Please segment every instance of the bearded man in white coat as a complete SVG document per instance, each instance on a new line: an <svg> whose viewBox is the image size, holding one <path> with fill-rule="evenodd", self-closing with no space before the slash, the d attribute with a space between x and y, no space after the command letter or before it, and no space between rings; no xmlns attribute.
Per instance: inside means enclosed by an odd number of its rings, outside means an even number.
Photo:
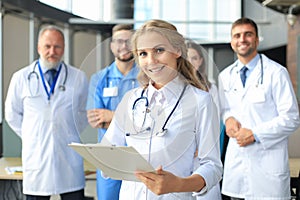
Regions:
<svg viewBox="0 0 300 200"><path fill-rule="evenodd" d="M50 199L51 195L60 194L61 200L80 200L84 199L84 193L85 181L82 157L71 149L68 144L74 142L80 142L80 134L87 125L87 121L85 108L88 88L88 81L84 72L72 66L65 64L62 60L65 45L63 32L58 27L49 25L40 30L37 49L40 57L30 65L21 69L13 74L9 87L5 104L5 116L9 125L13 130L22 140L23 187L23 192L26 196L26 200L33 200ZM52 71L53 76L47 70Z"/></svg>

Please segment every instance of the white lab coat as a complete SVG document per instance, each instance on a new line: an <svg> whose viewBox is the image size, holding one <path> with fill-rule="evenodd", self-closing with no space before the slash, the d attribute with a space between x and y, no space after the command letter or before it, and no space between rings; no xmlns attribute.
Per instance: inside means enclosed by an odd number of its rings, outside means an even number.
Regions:
<svg viewBox="0 0 300 200"><path fill-rule="evenodd" d="M136 130L140 127L132 128L133 124L139 124L143 119L144 102L138 103L135 110L135 119L133 119L132 110L133 104L135 100L141 97L142 88L135 89L130 91L124 96L117 109L114 117L105 135L106 140L117 146L122 146L126 145L135 147L151 164L155 168L162 164L163 169L171 172L178 176L183 177L189 176L193 173L199 174L204 177L208 191L220 181L222 173L222 164L220 160L219 141L219 118L217 114L216 108L209 94L205 92L188 85L178 105L166 126L168 132L162 136L155 136L158 131L162 128L163 124L179 98L184 86L182 80L176 78L165 86L159 91L157 91L150 85L144 95L148 97L150 111L149 115L155 120L149 120L146 117L146 126L150 125L150 131L136 135ZM145 187L144 183L127 181L122 181L120 196L120 200L135 199L144 200L142 199L161 200L171 199L190 200L197 199L189 192L173 193L157 196ZM198 150L198 168L194 171L194 155L197 148ZM158 95L163 94L164 98L157 101L154 96L155 91ZM204 195L202 199L211 200Z"/></svg>
<svg viewBox="0 0 300 200"><path fill-rule="evenodd" d="M212 82L211 87L209 90L210 95L211 95L213 100L216 105L219 116L220 114L220 106L219 97L218 90L217 86L213 83Z"/></svg>
<svg viewBox="0 0 300 200"><path fill-rule="evenodd" d="M67 78L65 67L62 66L55 88L54 94L48 102L47 95L44 89L41 77L37 65L34 70L38 74L32 73L35 63L36 62L14 73L11 80L9 87L5 104L5 117L9 125L22 140L22 161L24 173L23 174L23 190L24 194L39 195L48 195L64 193L83 189L85 185L85 180L83 166L83 161L80 155L67 145L72 142L80 142L80 134L87 125L87 121L85 109L88 87L88 81L86 75L81 71L71 66L67 66ZM59 90L59 86L64 84L63 83L66 76L65 91ZM47 80L46 82L48 89L49 87ZM29 88L30 83L31 91Z"/></svg>
<svg viewBox="0 0 300 200"><path fill-rule="evenodd" d="M221 192L220 188L220 184L216 184L214 187L209 190L206 194L202 196L198 196L197 199L198 200L206 199L209 200L222 200ZM220 108L219 97L218 90L217 86L213 83L212 82L211 87L209 90L209 94L211 95L212 99L215 104L217 108L218 115L220 115Z"/></svg>
<svg viewBox="0 0 300 200"><path fill-rule="evenodd" d="M283 67L263 55L263 83L261 83L261 65L259 60L246 82L245 88L243 88L240 78L237 62L223 70L219 76L219 86L221 109L224 121L231 116L235 117L243 127L250 129L257 135L259 141L245 147L240 147L234 138L230 138L227 150L224 167L224 174L222 188L222 193L226 195L241 198L248 200L256 200L260 199L269 200L285 200L290 199L290 183L288 145L288 137L299 127L299 115L297 102L287 70Z"/></svg>

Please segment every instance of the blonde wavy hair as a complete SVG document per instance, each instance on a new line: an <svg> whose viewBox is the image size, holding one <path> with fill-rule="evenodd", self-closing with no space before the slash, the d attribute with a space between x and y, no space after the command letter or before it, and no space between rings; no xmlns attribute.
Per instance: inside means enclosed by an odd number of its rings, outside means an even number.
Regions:
<svg viewBox="0 0 300 200"><path fill-rule="evenodd" d="M193 66L187 59L187 48L184 37L178 32L176 27L172 24L168 22L163 20L154 19L148 21L142 25L139 29L135 31L131 41L133 54L135 58L137 64L139 65L138 57L137 52L137 41L140 36L147 32L155 32L161 35L166 38L173 47L181 52L181 56L177 60L177 70L185 79L187 83L205 91L208 91L207 85L205 83L204 79L199 79L197 76ZM141 69L137 78L137 79L144 87L148 86L150 79Z"/></svg>

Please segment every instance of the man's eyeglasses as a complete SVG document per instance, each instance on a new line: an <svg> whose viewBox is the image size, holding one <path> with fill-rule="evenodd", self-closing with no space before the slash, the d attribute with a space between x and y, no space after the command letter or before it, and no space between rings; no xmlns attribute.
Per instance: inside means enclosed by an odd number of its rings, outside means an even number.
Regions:
<svg viewBox="0 0 300 200"><path fill-rule="evenodd" d="M124 44L127 44L125 45L130 46L130 39L125 40L121 39L112 39L112 42L115 43L120 46Z"/></svg>

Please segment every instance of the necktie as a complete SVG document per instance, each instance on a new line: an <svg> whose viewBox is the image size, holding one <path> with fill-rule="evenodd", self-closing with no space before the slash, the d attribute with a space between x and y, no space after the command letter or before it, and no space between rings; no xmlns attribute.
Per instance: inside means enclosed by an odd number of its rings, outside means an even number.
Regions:
<svg viewBox="0 0 300 200"><path fill-rule="evenodd" d="M56 75L56 71L57 73L56 69L50 69L46 72L47 76L47 80L50 86L52 86L53 83Z"/></svg>
<svg viewBox="0 0 300 200"><path fill-rule="evenodd" d="M246 73L248 69L245 65L240 71L240 77L244 88L245 87L246 77L247 79L246 74Z"/></svg>

